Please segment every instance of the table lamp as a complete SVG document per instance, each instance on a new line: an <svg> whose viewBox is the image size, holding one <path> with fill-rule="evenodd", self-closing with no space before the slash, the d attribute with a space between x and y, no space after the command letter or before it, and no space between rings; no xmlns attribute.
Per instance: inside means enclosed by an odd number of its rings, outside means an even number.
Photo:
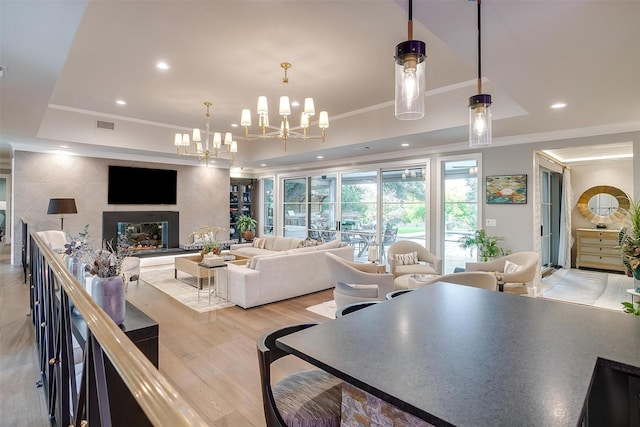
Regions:
<svg viewBox="0 0 640 427"><path fill-rule="evenodd" d="M59 214L61 222L61 231L63 228L64 214L73 214L77 213L75 199L71 198L51 198L49 202L47 214Z"/></svg>

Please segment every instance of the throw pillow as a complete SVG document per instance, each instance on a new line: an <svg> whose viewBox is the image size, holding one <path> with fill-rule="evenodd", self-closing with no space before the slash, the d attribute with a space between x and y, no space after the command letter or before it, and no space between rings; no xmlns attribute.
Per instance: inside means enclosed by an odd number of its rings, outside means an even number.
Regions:
<svg viewBox="0 0 640 427"><path fill-rule="evenodd" d="M523 268L523 266L513 263L507 260L506 259L504 269L504 273L513 273L517 272Z"/></svg>
<svg viewBox="0 0 640 427"><path fill-rule="evenodd" d="M265 239L261 238L254 238L253 245L251 245L255 248L264 249L266 241Z"/></svg>
<svg viewBox="0 0 640 427"><path fill-rule="evenodd" d="M413 253L401 254L395 254L395 260L398 265L410 265L417 264L419 263L418 259L417 252L411 252Z"/></svg>
<svg viewBox="0 0 640 427"><path fill-rule="evenodd" d="M316 246L324 244L324 239L323 241L322 237L319 237L315 242L315 244Z"/></svg>
<svg viewBox="0 0 640 427"><path fill-rule="evenodd" d="M313 240L309 237L308 237L302 242L303 246L304 247L315 246L316 244L314 240Z"/></svg>

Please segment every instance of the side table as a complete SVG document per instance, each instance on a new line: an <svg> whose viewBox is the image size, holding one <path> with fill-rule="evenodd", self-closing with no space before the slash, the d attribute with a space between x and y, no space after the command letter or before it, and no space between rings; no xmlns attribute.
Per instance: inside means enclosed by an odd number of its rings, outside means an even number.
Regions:
<svg viewBox="0 0 640 427"><path fill-rule="evenodd" d="M634 296L639 297L640 297L640 292L637 292L635 288L630 288L632 289L628 289L625 291L631 295L631 302L633 305L634 301Z"/></svg>
<svg viewBox="0 0 640 427"><path fill-rule="evenodd" d="M208 299L208 303L210 306L211 294L212 293L211 286L211 271L214 270L215 277L214 278L214 285L213 290L214 296L218 296L219 278L218 269L222 268L227 269L227 265L226 263L210 265L207 263L199 263L198 266L207 270L207 283ZM227 281L226 286L226 290L227 296L223 299L228 300L228 271L225 275ZM199 302L200 289L198 286L198 300Z"/></svg>

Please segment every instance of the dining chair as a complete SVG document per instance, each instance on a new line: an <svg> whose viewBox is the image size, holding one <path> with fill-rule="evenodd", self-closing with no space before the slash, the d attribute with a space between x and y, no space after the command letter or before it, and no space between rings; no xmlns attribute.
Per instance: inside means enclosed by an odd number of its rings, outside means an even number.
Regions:
<svg viewBox="0 0 640 427"><path fill-rule="evenodd" d="M382 240L381 249L381 260L384 260L386 257L386 253L385 246L389 246L395 242L397 237L398 227L390 227L388 226L385 230Z"/></svg>
<svg viewBox="0 0 640 427"><path fill-rule="evenodd" d="M497 283L496 276L487 272L462 272L460 273L456 273L448 274L437 277L435 277L426 283L425 286L436 282L445 282L489 290L493 291L497 291Z"/></svg>
<svg viewBox="0 0 640 427"><path fill-rule="evenodd" d="M361 302L358 302L346 305L336 311L335 317L340 318L346 315L374 305L379 303L382 301L365 301Z"/></svg>
<svg viewBox="0 0 640 427"><path fill-rule="evenodd" d="M366 301L383 301L387 293L393 291L393 275L386 273L377 273L377 264L371 263L356 263L348 261L331 253L325 253L330 274L333 286L335 286L334 293L334 299L338 310L342 307L352 303Z"/></svg>
<svg viewBox="0 0 640 427"><path fill-rule="evenodd" d="M282 327L262 335L257 342L261 387L265 417L267 427L319 426L326 427L340 426L341 418L342 386L343 381L322 370L316 369L298 372L287 376L273 386L271 384L271 364L281 358L291 354L276 346L276 340L281 337L315 326L315 322Z"/></svg>

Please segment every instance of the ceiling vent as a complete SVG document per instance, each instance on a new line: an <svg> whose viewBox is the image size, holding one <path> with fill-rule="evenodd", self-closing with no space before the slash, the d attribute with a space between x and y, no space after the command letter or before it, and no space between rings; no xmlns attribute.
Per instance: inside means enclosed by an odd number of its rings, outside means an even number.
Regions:
<svg viewBox="0 0 640 427"><path fill-rule="evenodd" d="M97 127L100 128L105 129L114 130L114 123L97 120Z"/></svg>

